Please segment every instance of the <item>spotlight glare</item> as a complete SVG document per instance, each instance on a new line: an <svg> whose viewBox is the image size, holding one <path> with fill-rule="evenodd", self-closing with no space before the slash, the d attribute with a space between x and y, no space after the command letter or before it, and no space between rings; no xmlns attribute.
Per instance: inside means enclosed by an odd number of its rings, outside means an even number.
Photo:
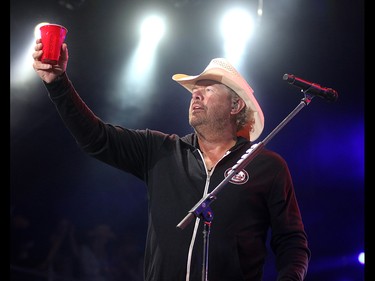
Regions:
<svg viewBox="0 0 375 281"><path fill-rule="evenodd" d="M162 38L165 32L165 24L162 18L157 16L149 16L143 23L141 27L141 35L143 40L147 39L149 42L156 43Z"/></svg>
<svg viewBox="0 0 375 281"><path fill-rule="evenodd" d="M37 24L34 29L34 35L35 39L37 39L41 37L40 31L40 27L44 25L49 24L48 22L42 22L38 24Z"/></svg>
<svg viewBox="0 0 375 281"><path fill-rule="evenodd" d="M365 254L366 253L362 252L358 255L358 260L361 264L365 264Z"/></svg>

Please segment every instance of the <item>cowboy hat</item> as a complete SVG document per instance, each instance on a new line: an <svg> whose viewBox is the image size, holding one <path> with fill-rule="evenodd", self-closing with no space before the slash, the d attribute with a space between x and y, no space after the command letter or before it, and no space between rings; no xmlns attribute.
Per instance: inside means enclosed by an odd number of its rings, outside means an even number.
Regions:
<svg viewBox="0 0 375 281"><path fill-rule="evenodd" d="M236 92L244 101L247 107L251 109L249 113L249 122L251 121L251 115L253 111L253 117L255 121L253 125L253 130L248 130L252 127L249 124L241 131L237 134L242 135L252 141L256 140L262 132L264 127L264 116L262 110L253 94L254 92L247 82L231 64L229 61L223 58L216 58L212 60L201 74L194 76L183 74L173 74L172 79L177 82L191 92L197 81L205 79L217 81L227 86Z"/></svg>

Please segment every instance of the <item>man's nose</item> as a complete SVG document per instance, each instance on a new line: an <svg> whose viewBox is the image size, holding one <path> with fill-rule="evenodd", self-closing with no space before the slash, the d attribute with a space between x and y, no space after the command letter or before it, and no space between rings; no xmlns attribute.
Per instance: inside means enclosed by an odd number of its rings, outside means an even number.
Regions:
<svg viewBox="0 0 375 281"><path fill-rule="evenodd" d="M199 87L201 88L195 88L192 92L192 99L197 99L201 100L203 98L202 91L204 90L203 87Z"/></svg>

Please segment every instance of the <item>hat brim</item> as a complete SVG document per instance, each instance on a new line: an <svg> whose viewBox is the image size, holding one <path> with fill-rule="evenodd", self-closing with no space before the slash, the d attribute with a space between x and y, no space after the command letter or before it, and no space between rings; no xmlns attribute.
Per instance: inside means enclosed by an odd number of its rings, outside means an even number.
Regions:
<svg viewBox="0 0 375 281"><path fill-rule="evenodd" d="M247 83L244 78L239 75L234 75L225 70L221 68L211 68L204 71L200 74L195 76L192 76L184 74L176 74L172 76L172 79L177 82L185 88L190 92L191 92L197 81L202 80L211 80L219 82L227 86L237 93L244 101L247 107L250 108L253 113L254 122L252 131L248 131L251 127L249 123L246 127L237 134L245 137L251 141L255 141L259 137L262 132L264 128L264 117L263 112L255 97L253 93L253 89Z"/></svg>

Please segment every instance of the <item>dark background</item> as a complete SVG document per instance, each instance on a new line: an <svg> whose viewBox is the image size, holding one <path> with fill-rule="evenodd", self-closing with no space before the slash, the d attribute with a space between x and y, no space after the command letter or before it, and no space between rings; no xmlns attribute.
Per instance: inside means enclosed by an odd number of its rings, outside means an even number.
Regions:
<svg viewBox="0 0 375 281"><path fill-rule="evenodd" d="M277 151L288 161L312 251L312 259L306 281L364 281L364 267L357 262L357 255L364 250L364 74L364 1L264 1L264 14L256 36L247 49L244 75L252 86L265 115L265 128L259 140L264 139L299 103L303 95L298 89L282 80L283 73L288 73L336 90L339 94L338 101L331 103L317 97L268 143L267 147ZM212 58L221 56L221 42L217 35L217 22L227 4L247 1L130 1L100 0L72 1L74 9L69 9L57 0L12 0L10 13L11 33L11 75L17 75L12 68L32 42L35 25L43 21L59 23L68 28L67 41L70 57L67 73L82 97L95 113L106 121L134 128L151 128L183 135L190 132L187 114L189 95L170 78L174 73L199 74ZM142 250L146 229L146 197L143 182L90 158L79 149L62 123L48 98L42 83L34 72L31 79L21 85L13 85L11 77L10 128L11 138L10 215L25 214L32 223L34 232L40 238L47 237L60 217L66 217L73 221L80 233L100 222L109 224L116 233L133 236ZM113 101L114 86L123 64L130 55L137 41L136 22L141 13L154 7L167 13L169 34L160 46L154 84L148 88L149 100L139 101L138 108L125 109ZM265 281L275 280L273 264L266 265ZM32 68L31 61L25 68Z"/></svg>

